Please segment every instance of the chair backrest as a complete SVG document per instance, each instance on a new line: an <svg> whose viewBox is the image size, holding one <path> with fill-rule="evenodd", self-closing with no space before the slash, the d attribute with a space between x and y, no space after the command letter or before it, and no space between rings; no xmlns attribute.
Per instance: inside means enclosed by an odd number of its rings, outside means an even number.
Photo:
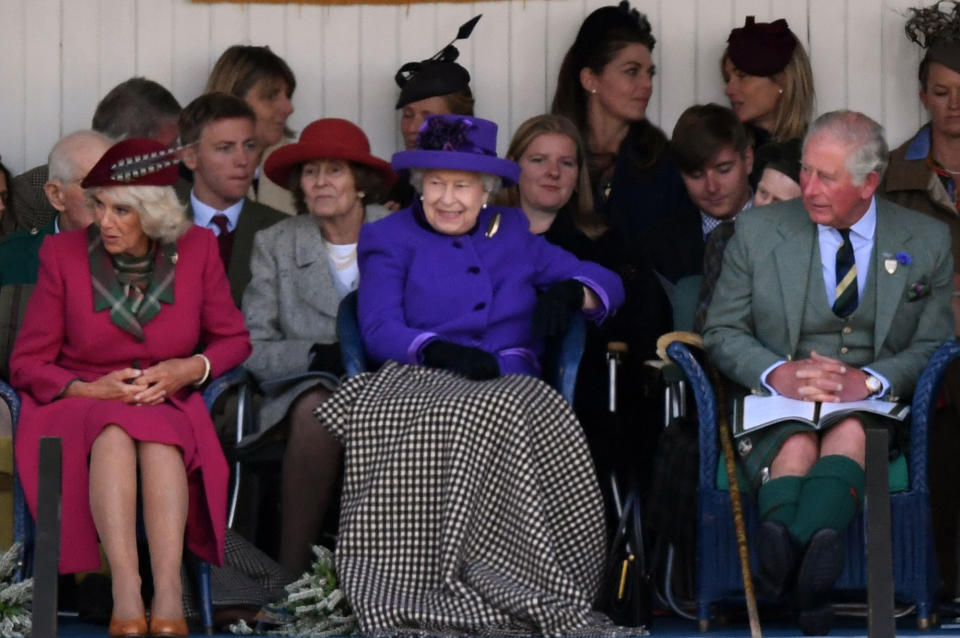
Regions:
<svg viewBox="0 0 960 638"><path fill-rule="evenodd" d="M582 314L578 313L574 317L562 338L547 341L545 353L541 359L543 370L543 379L552 386L572 405L579 364L583 353L586 336L586 323ZM367 360L357 318L357 293L354 291L345 296L340 303L337 316L336 327L343 363L347 376L352 377L371 368Z"/></svg>
<svg viewBox="0 0 960 638"><path fill-rule="evenodd" d="M26 310L28 300L36 284L7 284L0 287L0 379L9 380L9 359Z"/></svg>

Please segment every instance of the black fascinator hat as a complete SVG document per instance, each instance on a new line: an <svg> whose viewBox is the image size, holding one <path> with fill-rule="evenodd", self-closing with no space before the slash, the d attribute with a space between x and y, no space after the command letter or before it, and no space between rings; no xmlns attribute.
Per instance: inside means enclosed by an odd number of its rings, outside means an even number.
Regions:
<svg viewBox="0 0 960 638"><path fill-rule="evenodd" d="M460 27L454 40L429 59L404 64L396 73L395 82L402 89L395 108L399 109L408 104L427 98L455 93L469 88L470 74L465 68L456 63L460 51L452 44L458 40L468 38L482 15L476 16Z"/></svg>
<svg viewBox="0 0 960 638"><path fill-rule="evenodd" d="M925 74L930 62L937 62L960 74L960 3L951 0L938 2L926 7L908 9L908 18L904 28L908 39L928 50L920 67L921 82L925 84L926 80Z"/></svg>

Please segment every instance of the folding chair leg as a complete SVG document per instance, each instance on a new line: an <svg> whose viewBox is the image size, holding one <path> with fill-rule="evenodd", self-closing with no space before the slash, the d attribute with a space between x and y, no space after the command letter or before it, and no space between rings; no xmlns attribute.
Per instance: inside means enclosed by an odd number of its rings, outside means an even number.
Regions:
<svg viewBox="0 0 960 638"><path fill-rule="evenodd" d="M34 598L32 606L32 636L57 636L58 568L60 542L61 510L61 440L57 437L42 437L40 441L38 472L38 492L34 576Z"/></svg>
<svg viewBox="0 0 960 638"><path fill-rule="evenodd" d="M198 593L200 609L205 635L214 635L214 626L212 602L212 596L210 576L210 563L200 560L197 565L197 589Z"/></svg>

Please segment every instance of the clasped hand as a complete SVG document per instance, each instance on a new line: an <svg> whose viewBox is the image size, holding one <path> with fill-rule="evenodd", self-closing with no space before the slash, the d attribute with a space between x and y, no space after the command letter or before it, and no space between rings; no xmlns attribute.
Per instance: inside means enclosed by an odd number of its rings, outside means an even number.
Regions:
<svg viewBox="0 0 960 638"><path fill-rule="evenodd" d="M71 384L64 393L64 397L82 397L122 401L129 404L150 405L157 405L189 384L201 378L204 372L204 363L201 357L187 357L189 358L168 359L143 370L128 368L114 371L104 375L92 382L77 381Z"/></svg>
<svg viewBox="0 0 960 638"><path fill-rule="evenodd" d="M867 397L869 393L866 384L866 373L860 369L812 351L810 358L786 362L773 370L767 377L767 381L778 393L791 398L819 402L844 402L861 400Z"/></svg>

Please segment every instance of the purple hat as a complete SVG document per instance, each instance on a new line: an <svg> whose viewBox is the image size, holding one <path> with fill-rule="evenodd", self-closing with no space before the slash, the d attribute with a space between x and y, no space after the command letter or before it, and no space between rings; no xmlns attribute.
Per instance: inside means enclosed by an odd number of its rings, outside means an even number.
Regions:
<svg viewBox="0 0 960 638"><path fill-rule="evenodd" d="M416 149L395 153L390 161L394 170L417 168L428 169L458 170L493 174L501 177L505 186L516 184L521 168L513 161L497 158L496 151L497 125L491 121L470 116L446 114L429 116L419 130Z"/></svg>

